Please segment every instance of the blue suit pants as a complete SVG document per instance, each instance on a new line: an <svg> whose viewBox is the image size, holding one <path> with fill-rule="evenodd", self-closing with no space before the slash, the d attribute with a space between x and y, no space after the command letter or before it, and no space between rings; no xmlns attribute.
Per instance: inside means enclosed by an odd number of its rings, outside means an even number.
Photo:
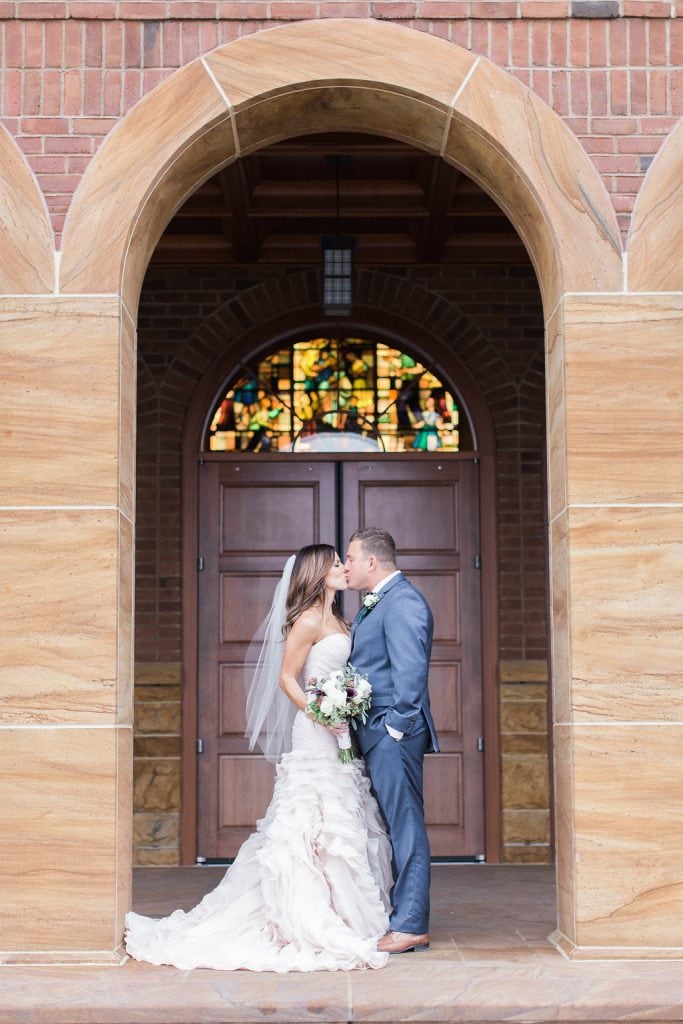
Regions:
<svg viewBox="0 0 683 1024"><path fill-rule="evenodd" d="M423 760L430 738L426 727L398 741L387 734L364 755L366 766L374 793L389 833L393 851L393 871L394 883L390 897L393 910L390 920L391 930L420 934L429 932L430 849L424 821L423 792Z"/></svg>

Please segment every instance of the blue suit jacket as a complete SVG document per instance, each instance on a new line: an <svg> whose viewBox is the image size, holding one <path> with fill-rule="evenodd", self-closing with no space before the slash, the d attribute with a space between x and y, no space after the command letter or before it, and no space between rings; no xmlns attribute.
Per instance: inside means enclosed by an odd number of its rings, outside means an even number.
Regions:
<svg viewBox="0 0 683 1024"><path fill-rule="evenodd" d="M367 675L372 687L372 705L365 726L359 723L357 735L360 748L363 753L369 750L387 734L386 724L408 736L426 726L430 732L431 743L428 749L436 752L439 748L430 707L428 688L428 670L433 634L433 617L428 604L420 592L400 573L381 590L378 602L359 622L357 617L352 626L352 646L350 661L358 671Z"/></svg>

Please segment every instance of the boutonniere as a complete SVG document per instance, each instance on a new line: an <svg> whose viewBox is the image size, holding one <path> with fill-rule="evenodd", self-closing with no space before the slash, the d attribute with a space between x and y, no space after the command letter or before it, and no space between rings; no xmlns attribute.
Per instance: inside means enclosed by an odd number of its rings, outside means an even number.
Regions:
<svg viewBox="0 0 683 1024"><path fill-rule="evenodd" d="M366 595L363 600L363 604L365 608L369 611L373 609L380 599L380 595L376 593L372 592Z"/></svg>

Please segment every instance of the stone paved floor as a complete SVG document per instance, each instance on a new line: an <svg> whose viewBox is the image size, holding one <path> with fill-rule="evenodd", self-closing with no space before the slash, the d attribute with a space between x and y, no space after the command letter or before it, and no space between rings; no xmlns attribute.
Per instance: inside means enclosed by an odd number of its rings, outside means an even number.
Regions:
<svg viewBox="0 0 683 1024"><path fill-rule="evenodd" d="M216 1024L259 1021L286 1022L436 1021L486 1022L603 1021L683 1021L683 962L568 962L546 941L555 917L552 868L535 866L439 865L434 867L432 947L430 952L393 957L382 971L277 975L244 972L182 971L129 962L120 967L0 967L0 1024ZM222 868L156 869L136 870L135 910L160 915L179 905L187 909L222 876Z"/></svg>

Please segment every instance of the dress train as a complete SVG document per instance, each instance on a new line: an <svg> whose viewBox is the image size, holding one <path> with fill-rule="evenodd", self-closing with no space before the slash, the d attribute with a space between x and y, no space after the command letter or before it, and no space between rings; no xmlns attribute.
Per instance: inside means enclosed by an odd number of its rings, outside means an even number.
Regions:
<svg viewBox="0 0 683 1024"><path fill-rule="evenodd" d="M267 811L218 886L188 913L178 910L160 921L130 912L126 918L126 949L134 959L186 969L201 968L282 972L382 968L389 956L376 950L377 939L388 929L388 895L392 882L390 845L361 760L342 765L333 733L298 712L292 732L292 749L278 764L273 797ZM322 675L346 663L350 641L342 634L333 634L314 645L305 667L304 678Z"/></svg>

